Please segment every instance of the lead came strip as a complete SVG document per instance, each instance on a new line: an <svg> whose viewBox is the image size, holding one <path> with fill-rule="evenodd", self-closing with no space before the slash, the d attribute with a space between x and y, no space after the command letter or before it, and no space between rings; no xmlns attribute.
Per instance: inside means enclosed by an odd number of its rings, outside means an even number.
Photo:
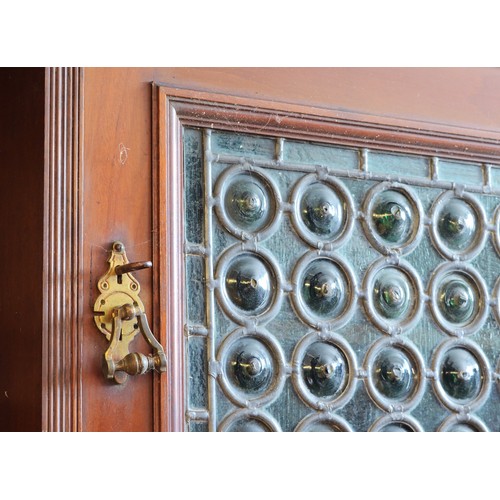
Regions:
<svg viewBox="0 0 500 500"><path fill-rule="evenodd" d="M213 261L213 239L212 219L213 215L212 200L212 184L211 147L211 130L207 129L203 135L204 160L205 188L205 240L207 247L207 251L205 255L206 269L206 282L209 284L206 286L207 300L207 327L208 333L207 337L208 363L209 367L215 360L215 325L214 312L215 304L213 285L214 280ZM208 411L209 417L208 421L209 431L216 431L216 381L214 376L209 372L208 381Z"/></svg>

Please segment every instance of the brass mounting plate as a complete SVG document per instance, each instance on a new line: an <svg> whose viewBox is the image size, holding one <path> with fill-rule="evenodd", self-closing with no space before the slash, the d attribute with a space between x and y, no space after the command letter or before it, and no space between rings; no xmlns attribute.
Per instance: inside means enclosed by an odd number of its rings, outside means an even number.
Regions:
<svg viewBox="0 0 500 500"><path fill-rule="evenodd" d="M129 263L123 243L118 241L113 244L111 254L108 260L109 264L109 268L105 275L101 277L98 283L98 288L101 293L96 300L94 307L94 320L97 327L106 337L108 341L110 340L113 326L113 310L129 303L144 312L144 305L139 297L140 287L139 282L129 273L125 273L121 275L116 274L116 267ZM128 321L123 323L121 341L123 345L125 353L128 353L128 345L135 337L139 332L139 328L136 322Z"/></svg>

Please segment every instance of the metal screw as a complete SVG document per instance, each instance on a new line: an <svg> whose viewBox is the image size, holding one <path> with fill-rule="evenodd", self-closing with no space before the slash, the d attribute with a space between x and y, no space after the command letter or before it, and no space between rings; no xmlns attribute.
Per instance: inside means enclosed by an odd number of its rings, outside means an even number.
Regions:
<svg viewBox="0 0 500 500"><path fill-rule="evenodd" d="M114 251L119 252L123 252L124 248L123 244L120 242L115 242L113 246Z"/></svg>

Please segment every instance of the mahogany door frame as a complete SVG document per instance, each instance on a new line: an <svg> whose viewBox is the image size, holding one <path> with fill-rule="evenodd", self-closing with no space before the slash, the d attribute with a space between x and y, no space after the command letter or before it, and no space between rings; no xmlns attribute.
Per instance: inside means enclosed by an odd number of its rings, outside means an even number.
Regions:
<svg viewBox="0 0 500 500"><path fill-rule="evenodd" d="M484 171L484 190L489 188L488 164L500 164L500 133L393 118L359 114L217 93L177 88L153 82L153 170L153 224L155 237L153 258L157 262L154 278L155 314L157 330L160 334L161 341L166 347L169 365L167 377L160 378L159 387L155 399L155 428L160 431L182 431L185 427L184 383L187 376L184 371L184 306L183 287L179 285L184 283L183 261L184 237L182 222L184 218L183 193L182 126L211 128L340 145L438 157L466 161L483 162Z"/></svg>

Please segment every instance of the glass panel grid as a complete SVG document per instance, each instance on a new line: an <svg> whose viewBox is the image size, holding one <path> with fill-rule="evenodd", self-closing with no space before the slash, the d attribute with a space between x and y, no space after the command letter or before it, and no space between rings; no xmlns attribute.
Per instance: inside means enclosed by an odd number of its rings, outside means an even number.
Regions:
<svg viewBox="0 0 500 500"><path fill-rule="evenodd" d="M500 192L491 182L490 165L449 162L434 157L410 156L208 130L184 129L187 297L199 297L202 283L204 299L190 299L185 329L187 346L196 345L197 356L190 356L186 376L187 425L190 430L231 431L370 431L500 430L498 356L500 344L498 333L498 204ZM195 402L206 401L206 407L190 407ZM201 373L194 359L205 364ZM450 168L458 174L449 181ZM204 266L191 263L204 258Z"/></svg>

